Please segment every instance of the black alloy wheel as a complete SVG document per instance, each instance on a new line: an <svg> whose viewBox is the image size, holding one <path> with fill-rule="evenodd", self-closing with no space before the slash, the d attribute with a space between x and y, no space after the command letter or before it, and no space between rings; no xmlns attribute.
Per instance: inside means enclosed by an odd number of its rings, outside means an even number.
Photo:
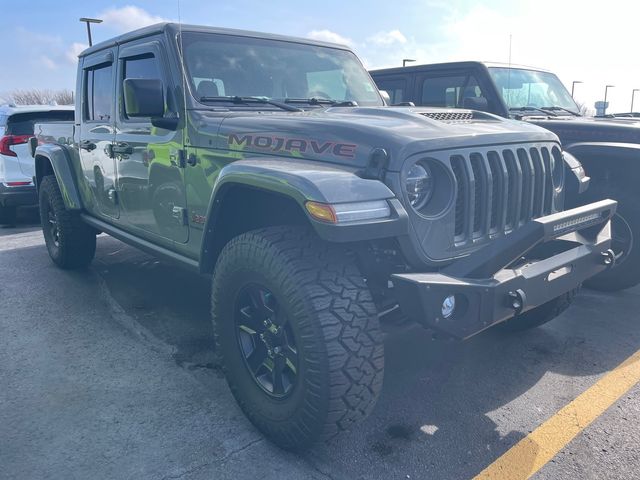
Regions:
<svg viewBox="0 0 640 480"><path fill-rule="evenodd" d="M60 235L59 233L57 216L52 207L50 201L47 204L46 218L46 222L43 222L43 228L45 237L48 237L52 243L58 249L60 245Z"/></svg>
<svg viewBox="0 0 640 480"><path fill-rule="evenodd" d="M256 383L267 395L273 398L283 398L289 395L296 386L299 361L297 349L291 327L287 319L272 292L257 284L249 284L241 290L236 301L235 315L236 335L245 366Z"/></svg>

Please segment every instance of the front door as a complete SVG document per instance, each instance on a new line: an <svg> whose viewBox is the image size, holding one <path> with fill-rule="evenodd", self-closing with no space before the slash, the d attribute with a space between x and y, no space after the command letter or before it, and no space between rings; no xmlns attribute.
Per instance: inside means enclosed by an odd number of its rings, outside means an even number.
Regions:
<svg viewBox="0 0 640 480"><path fill-rule="evenodd" d="M115 180L116 175L115 161L111 154L111 149L115 134L114 96L115 92L115 48L104 50L84 58L82 66L83 97L82 102L82 120L80 129L79 153L84 176L91 193L91 201L87 206L95 215L115 218L119 218L119 208Z"/></svg>
<svg viewBox="0 0 640 480"><path fill-rule="evenodd" d="M148 38L120 47L118 63L116 136L112 150L117 164L118 192L124 220L130 227L154 237L161 237L169 241L184 243L188 240L188 224L184 183L184 165L181 161L182 138L181 130L173 131L153 126L150 118L129 118L126 113L123 95L123 83L126 78L145 79L159 79L163 82L167 109L166 115L178 115L173 109L177 102L171 97L173 90L170 86L170 76L166 69L167 63L160 39Z"/></svg>

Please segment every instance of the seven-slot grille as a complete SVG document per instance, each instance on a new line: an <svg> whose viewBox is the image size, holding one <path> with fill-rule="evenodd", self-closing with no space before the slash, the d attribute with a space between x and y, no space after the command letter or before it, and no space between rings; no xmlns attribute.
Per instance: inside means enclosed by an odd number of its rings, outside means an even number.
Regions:
<svg viewBox="0 0 640 480"><path fill-rule="evenodd" d="M553 213L553 201L552 158L562 166L561 152L558 147L520 147L471 153L467 155L456 154L450 157L451 165L456 181L455 228L455 242L459 247L486 237L510 231L532 219Z"/></svg>

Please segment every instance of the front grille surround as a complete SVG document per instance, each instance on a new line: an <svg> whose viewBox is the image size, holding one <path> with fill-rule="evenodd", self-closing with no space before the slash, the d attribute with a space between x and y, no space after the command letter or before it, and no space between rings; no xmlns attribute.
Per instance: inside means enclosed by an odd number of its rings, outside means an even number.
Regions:
<svg viewBox="0 0 640 480"><path fill-rule="evenodd" d="M397 179L396 187L404 192L402 196L411 224L410 235L418 248L423 262L430 265L446 262L473 252L497 238L508 234L534 218L554 213L562 208L563 194L561 189L555 190L552 182L551 161L563 162L559 144L552 141L536 141L527 143L506 144L415 153L407 158ZM415 210L410 206L404 189L406 173L412 164L419 161L427 161L432 166L437 164L444 176L441 180L449 185L441 191L439 208Z"/></svg>

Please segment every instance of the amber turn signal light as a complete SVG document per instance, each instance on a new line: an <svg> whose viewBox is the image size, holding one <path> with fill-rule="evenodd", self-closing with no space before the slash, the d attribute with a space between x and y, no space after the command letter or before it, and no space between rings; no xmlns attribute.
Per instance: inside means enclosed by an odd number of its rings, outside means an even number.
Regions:
<svg viewBox="0 0 640 480"><path fill-rule="evenodd" d="M332 223L337 223L337 217L335 211L331 205L312 201L308 201L305 205L308 212L314 219L325 222Z"/></svg>

